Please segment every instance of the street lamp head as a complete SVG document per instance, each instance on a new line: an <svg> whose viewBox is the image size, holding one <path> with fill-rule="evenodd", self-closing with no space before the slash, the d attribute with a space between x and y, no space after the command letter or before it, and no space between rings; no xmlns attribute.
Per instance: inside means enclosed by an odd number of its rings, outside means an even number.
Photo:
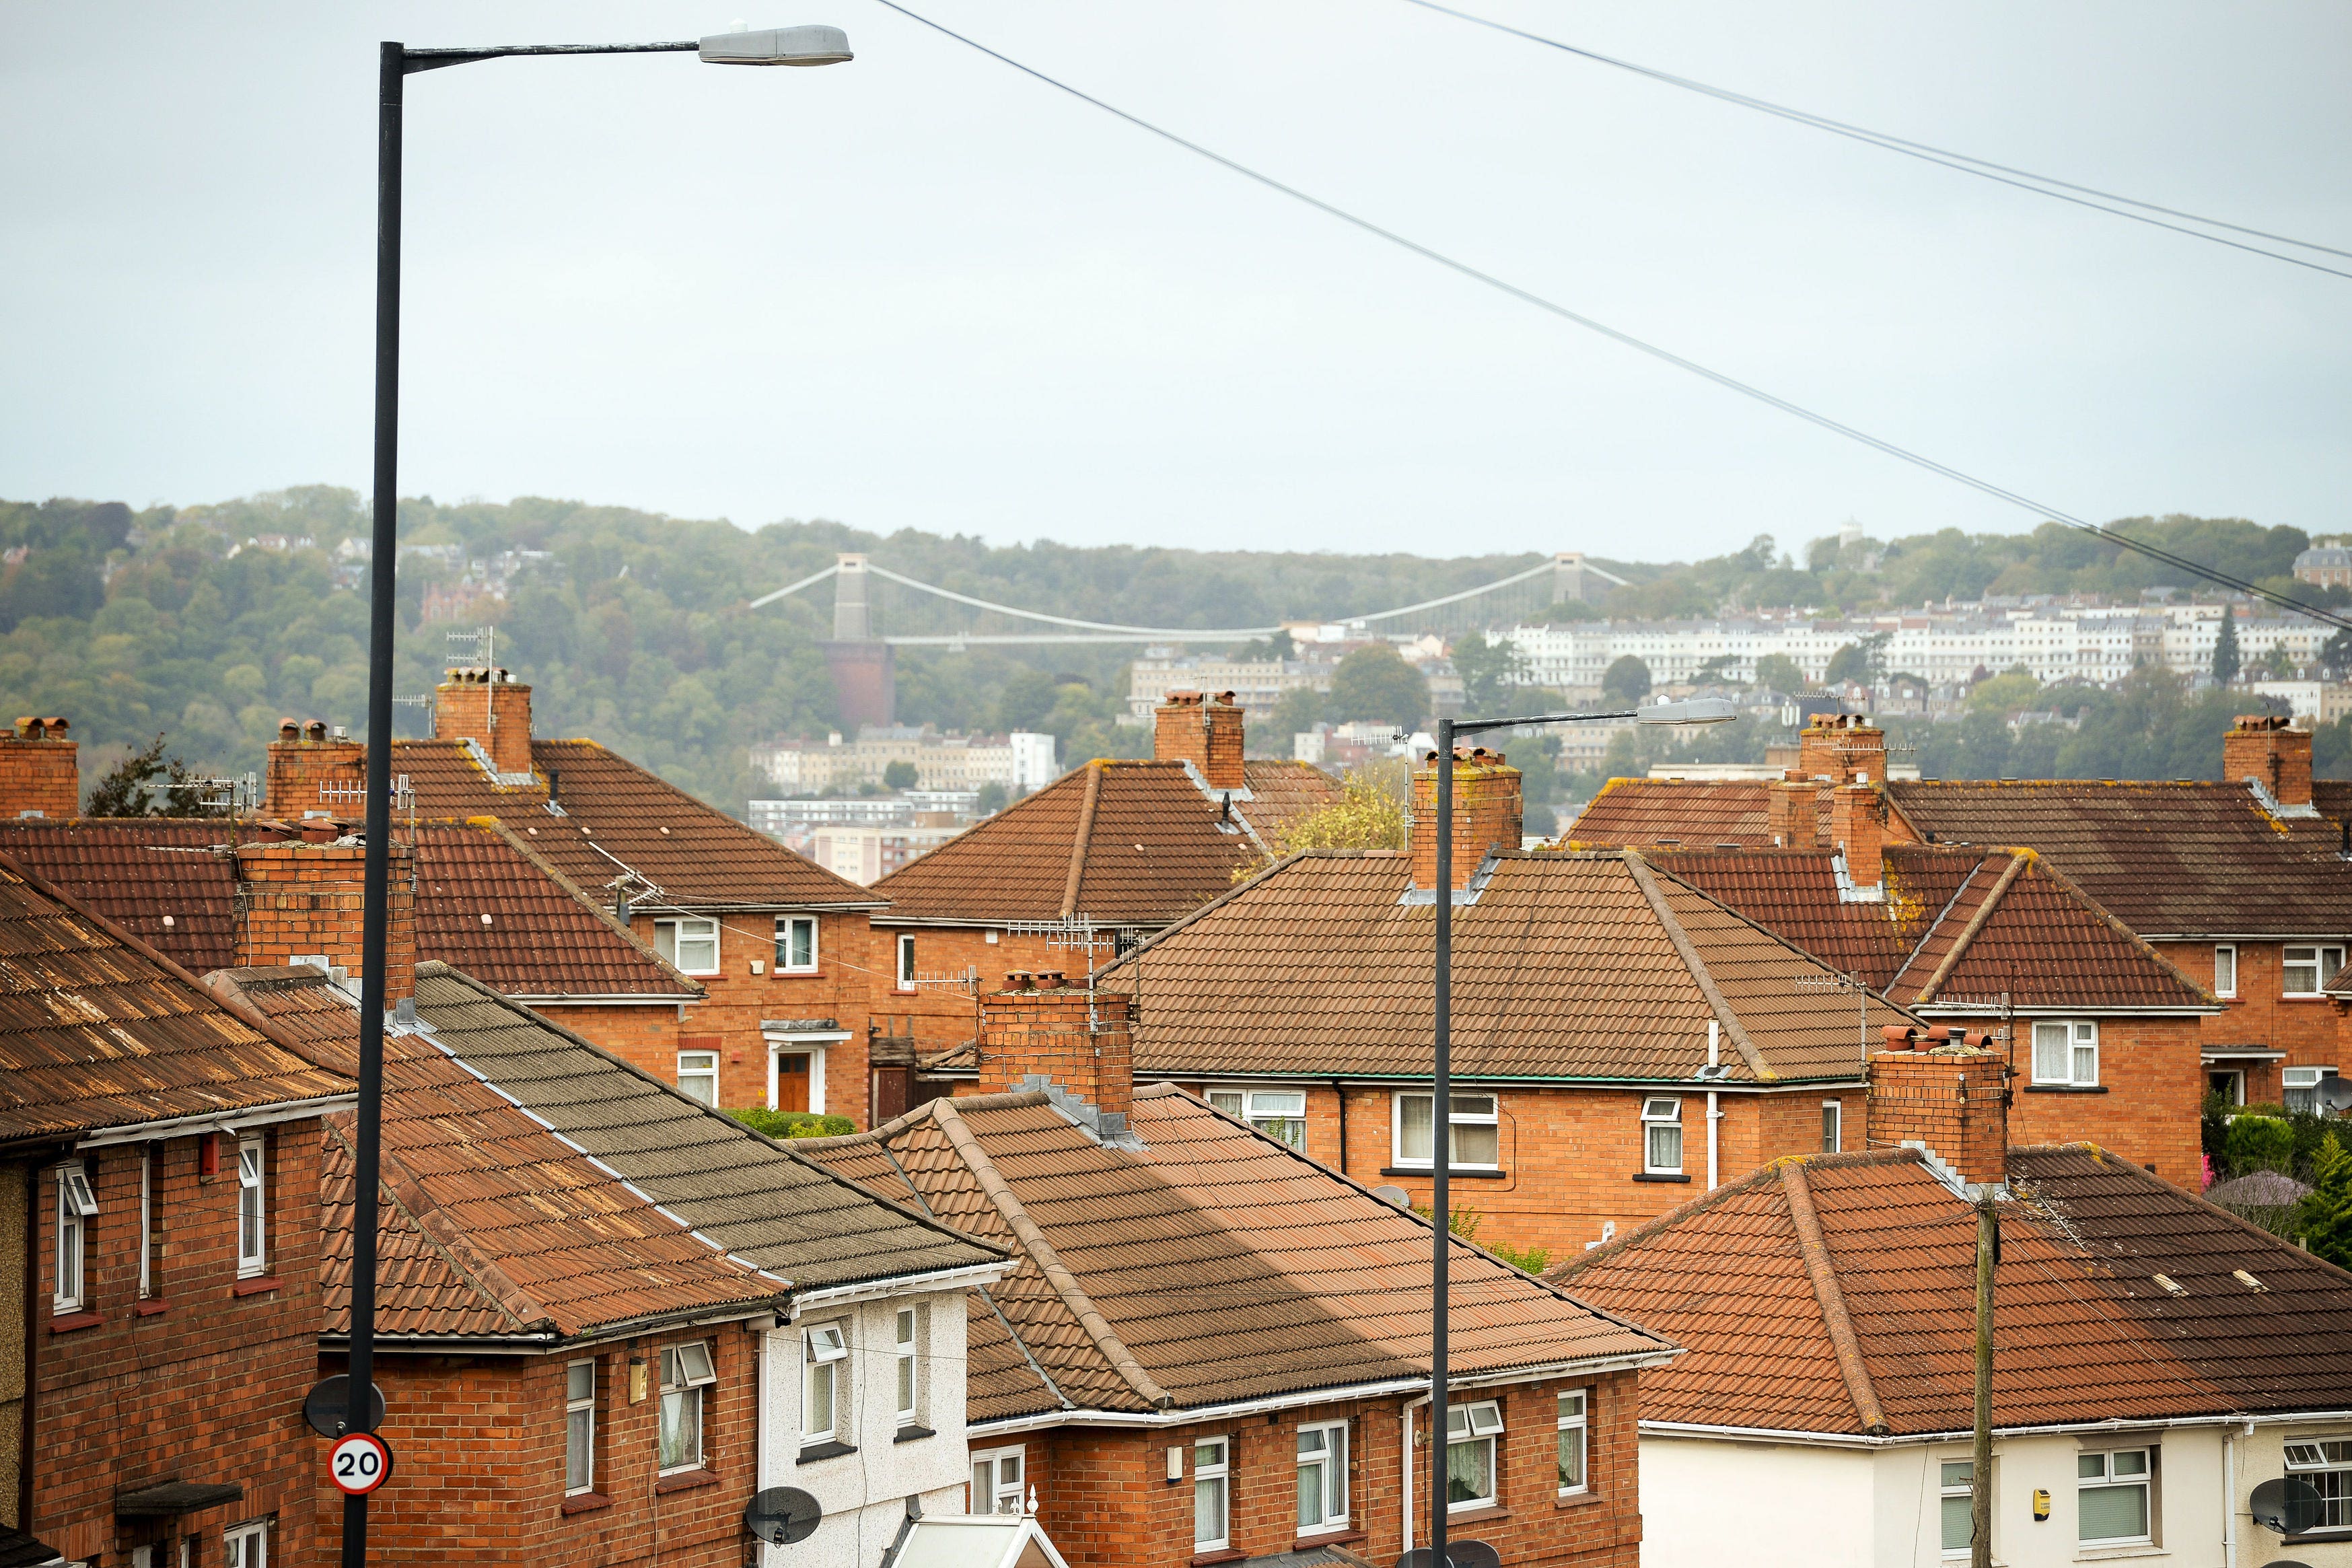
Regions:
<svg viewBox="0 0 2352 1568"><path fill-rule="evenodd" d="M1664 701L1641 706L1636 711L1637 722L1646 725L1679 725L1719 723L1735 721L1738 716L1736 703L1730 699L1717 697Z"/></svg>
<svg viewBox="0 0 2352 1568"><path fill-rule="evenodd" d="M737 65L810 67L844 63L854 58L844 30L826 25L806 25L782 28L736 31L700 38L698 57L703 62Z"/></svg>

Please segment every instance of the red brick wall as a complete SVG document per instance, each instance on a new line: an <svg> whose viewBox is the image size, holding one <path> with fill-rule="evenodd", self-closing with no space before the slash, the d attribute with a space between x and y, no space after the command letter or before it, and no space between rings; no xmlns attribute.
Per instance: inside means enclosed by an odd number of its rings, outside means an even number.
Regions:
<svg viewBox="0 0 2352 1568"><path fill-rule="evenodd" d="M31 812L53 819L75 817L79 811L78 742L64 738L33 737L31 729L38 721L19 720L16 730L0 731L0 817L13 819Z"/></svg>
<svg viewBox="0 0 2352 1568"><path fill-rule="evenodd" d="M1859 773L1866 773L1874 782L1884 781L1885 733L1859 715L1815 715L1800 735L1799 773L1809 779L1825 776L1841 784L1851 780Z"/></svg>
<svg viewBox="0 0 2352 1568"><path fill-rule="evenodd" d="M1193 1442L1221 1436L1229 1441L1230 1549L1205 1557L1210 1563L1275 1554L1328 1540L1377 1563L1393 1562L1403 1552L1401 1398L1310 1405L1272 1414L1139 1432L1075 1428L1034 1433L1021 1438L1043 1525L1074 1568L1180 1568L1195 1562ZM1635 1567L1640 1540L1635 1377L1617 1373L1588 1383L1559 1381L1459 1396L1502 1400L1506 1429L1498 1448L1497 1512L1453 1516L1452 1536L1486 1540L1508 1563ZM1349 1422L1349 1527L1338 1534L1301 1538L1297 1533L1297 1442L1300 1426L1340 1420ZM1557 1490L1557 1392L1588 1387L1591 1410L1587 1492L1563 1500ZM1426 1544L1427 1449L1416 1445L1417 1539ZM1167 1479L1166 1449L1184 1449L1182 1479ZM983 1436L973 1438L975 1450L998 1446Z"/></svg>
<svg viewBox="0 0 2352 1568"><path fill-rule="evenodd" d="M1880 1051L1872 1055L1866 1132L1872 1148L1895 1147L1916 1139L1971 1183L1991 1184L2002 1181L2006 1169L2005 1061L1990 1051L1947 1054L1920 1051Z"/></svg>
<svg viewBox="0 0 2352 1568"><path fill-rule="evenodd" d="M746 1560L740 1513L756 1488L756 1338L738 1325L721 1324L568 1354L520 1357L416 1356L379 1352L375 1375L388 1405L383 1434L395 1455L395 1470L370 1508L370 1561L389 1566L562 1564L571 1568L656 1561L667 1568L733 1568ZM704 1391L704 1470L667 1479L657 1475L660 1348L698 1338L712 1344L718 1382ZM564 1369L572 1360L593 1358L599 1362L595 1493L565 1510ZM341 1496L322 1486L319 1496L320 1561L331 1561L341 1543ZM646 1362L646 1396L631 1404L628 1362ZM321 1374L343 1372L342 1356L320 1359Z"/></svg>
<svg viewBox="0 0 2352 1568"><path fill-rule="evenodd" d="M1448 886L1464 888L1489 850L1496 847L1517 849L1520 846L1523 826L1522 780L1519 771L1506 764L1504 754L1481 748L1457 751L1454 777L1453 876ZM1431 889L1438 885L1436 849L1436 766L1433 763L1413 773L1412 881L1415 888Z"/></svg>
<svg viewBox="0 0 2352 1568"><path fill-rule="evenodd" d="M1244 713L1227 692L1206 698L1202 693L1176 691L1155 712L1154 759L1161 762L1188 761L1193 763L1212 789L1245 789L1244 764Z"/></svg>
<svg viewBox="0 0 2352 1568"><path fill-rule="evenodd" d="M2223 739L2222 779L2234 782L2248 778L2258 779L2283 805L2307 805L2313 801L2313 733L2287 727L2287 721L2272 716L2240 716Z"/></svg>
<svg viewBox="0 0 2352 1568"><path fill-rule="evenodd" d="M766 1105L768 1050L761 1026L763 1020L832 1017L853 1038L824 1044L824 1110L854 1119L861 1128L869 1124L866 1026L875 981L887 982L888 949L877 944L864 912L819 914L818 970L812 973L778 973L774 963L774 914L719 911L719 973L695 976L708 991L708 1000L688 1004L676 1033L721 1037L720 1104L730 1108ZM633 930L649 944L655 941L656 915L640 913L632 916ZM639 1062L666 1081L676 1082L675 1055L657 1066Z"/></svg>
<svg viewBox="0 0 2352 1568"><path fill-rule="evenodd" d="M2207 1079L2198 1055L2201 1019L2124 1016L2099 1018L2099 1089L2086 1092L2032 1084L2031 1021L2017 1020L2015 1096L2009 1112L2009 1141L2016 1145L2090 1140L2193 1191L2201 1186L2199 1117Z"/></svg>
<svg viewBox="0 0 2352 1568"><path fill-rule="evenodd" d="M532 1010L665 1082L675 1083L677 1043L681 1029L677 1004L634 1005L533 1005ZM722 1073L728 1070L722 1048ZM757 1059L746 1053L745 1062ZM741 1051L740 1041L731 1048Z"/></svg>
<svg viewBox="0 0 2352 1568"><path fill-rule="evenodd" d="M364 799L350 792L364 789L365 746L358 741L324 739L310 740L290 721L280 728L280 739L268 748L267 805L270 815L297 822L308 813L355 819L364 815Z"/></svg>
<svg viewBox="0 0 2352 1568"><path fill-rule="evenodd" d="M2221 998L2227 1011L2200 1019L2199 1037L2205 1046L2247 1046L2284 1051L2287 1066L2337 1066L2340 1060L2335 1007L2325 999L2284 997L2284 942L2238 942L2236 996ZM2161 955L2196 981L2210 986L2215 982L2214 942L2163 942L2153 944ZM2248 1100L2276 1102L2281 1093L2277 1065L2219 1063L2246 1068Z"/></svg>
<svg viewBox="0 0 2352 1568"><path fill-rule="evenodd" d="M276 842L246 844L237 847L238 904L236 953L238 966L284 964L292 954L326 954L333 963L362 973L365 847ZM390 847L390 900L386 939L385 996L392 1001L414 994L416 959L414 912L413 847L397 842Z"/></svg>
<svg viewBox="0 0 2352 1568"><path fill-rule="evenodd" d="M1132 1100L1131 1040L1128 1026L1129 995L1108 992L1090 995L1082 986L1050 989L1026 988L984 997L977 1093L1017 1090L1026 1076L1041 1075L1100 1109L1125 1114Z"/></svg>
<svg viewBox="0 0 2352 1568"><path fill-rule="evenodd" d="M1042 935L1019 935L994 927L995 942L988 941L991 931L961 926L877 923L873 927L868 1008L888 1033L913 1033L919 1053L929 1056L976 1038L977 1010L975 994L961 987L926 984L910 991L897 988L897 943L901 933L914 935L917 974L927 979L975 973L981 993L1001 990L1009 973L1060 971L1082 983L1088 971L1086 950L1054 946ZM1097 969L1111 963L1112 952L1103 948L1093 954Z"/></svg>
<svg viewBox="0 0 2352 1568"><path fill-rule="evenodd" d="M433 733L439 740L474 739L490 756L499 773L529 773L534 771L531 752L531 688L526 684L485 679L487 672L478 669L448 671L452 679L436 686Z"/></svg>
<svg viewBox="0 0 2352 1568"><path fill-rule="evenodd" d="M102 1148L82 1155L100 1208L86 1232L85 1313L53 1318L56 1203L55 1172L43 1170L37 1196L38 1264L32 1321L36 1417L32 1531L72 1557L126 1562L130 1547L174 1536L171 1522L114 1520L115 1492L171 1479L241 1482L245 1498L182 1518L175 1531L216 1537L229 1524L274 1517L273 1561L310 1562L314 1542L313 1483L323 1476L324 1447L302 1422L299 1404L317 1374L320 1124L302 1120L267 1128L270 1286L237 1279L237 1141L224 1138L218 1176L199 1176L199 1138L159 1142L152 1181L152 1211L162 1239L145 1315L136 1291L140 1155L138 1145ZM201 1560L217 1562L215 1543Z"/></svg>

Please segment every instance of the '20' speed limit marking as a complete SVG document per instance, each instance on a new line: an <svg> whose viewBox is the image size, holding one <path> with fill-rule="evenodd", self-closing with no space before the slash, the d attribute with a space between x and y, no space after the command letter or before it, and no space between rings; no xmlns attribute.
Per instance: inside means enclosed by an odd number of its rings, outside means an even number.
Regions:
<svg viewBox="0 0 2352 1568"><path fill-rule="evenodd" d="M330 1453L329 1465L331 1482L346 1495L364 1496L375 1490L389 1478L393 1466L392 1453L383 1442L371 1432L351 1433L336 1442Z"/></svg>

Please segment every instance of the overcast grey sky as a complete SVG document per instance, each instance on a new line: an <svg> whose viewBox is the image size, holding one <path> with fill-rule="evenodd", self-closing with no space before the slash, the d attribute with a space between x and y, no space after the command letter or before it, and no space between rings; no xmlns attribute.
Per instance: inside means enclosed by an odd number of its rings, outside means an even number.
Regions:
<svg viewBox="0 0 2352 1568"><path fill-rule="evenodd" d="M404 491L448 499L545 493L756 524L788 515L1024 539L1428 552L1573 548L1641 559L1717 552L1764 531L1795 543L1854 517L1874 532L2027 527L2032 519L1706 385L1363 237L1102 115L865 0L796 0L752 25L826 20L848 29L857 61L820 71L717 70L683 57L484 63L410 79ZM915 8L1168 127L1611 323L2081 515L2232 513L2321 531L2351 527L2352 284L2036 198L1708 101L1391 1L919 0ZM721 31L747 4L90 5L0 4L1 495L194 501L321 479L364 489L368 476L375 42L611 41ZM1733 89L2132 195L2352 248L2352 7L2344 5L1471 3L1468 8Z"/></svg>

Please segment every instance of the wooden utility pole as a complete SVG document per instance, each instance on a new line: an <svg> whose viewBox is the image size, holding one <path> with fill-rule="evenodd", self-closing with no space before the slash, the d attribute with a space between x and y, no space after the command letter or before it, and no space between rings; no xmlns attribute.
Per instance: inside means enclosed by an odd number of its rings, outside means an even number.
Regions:
<svg viewBox="0 0 2352 1568"><path fill-rule="evenodd" d="M1976 1314L1970 1557L1971 1568L1991 1568L1992 1481L1991 1387L1993 1348L1993 1285L1999 1242L1997 1212L1989 1193L1979 1201L1976 1270Z"/></svg>

